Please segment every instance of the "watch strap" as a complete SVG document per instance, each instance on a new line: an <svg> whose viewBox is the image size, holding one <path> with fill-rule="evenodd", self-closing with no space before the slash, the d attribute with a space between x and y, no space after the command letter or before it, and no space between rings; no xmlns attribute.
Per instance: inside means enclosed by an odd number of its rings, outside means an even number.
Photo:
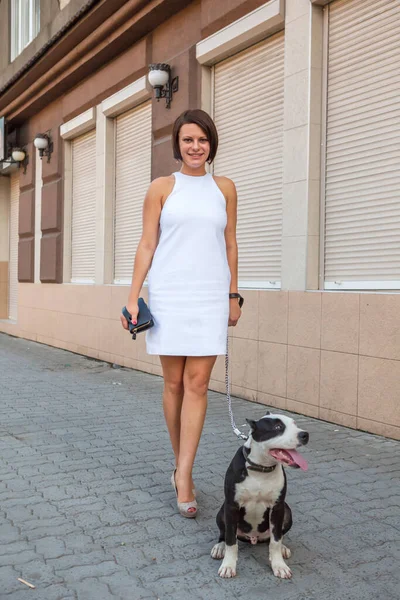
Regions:
<svg viewBox="0 0 400 600"><path fill-rule="evenodd" d="M239 307L242 308L244 302L244 298L238 293L229 293L229 297L230 299L234 299L236 298L238 299Z"/></svg>

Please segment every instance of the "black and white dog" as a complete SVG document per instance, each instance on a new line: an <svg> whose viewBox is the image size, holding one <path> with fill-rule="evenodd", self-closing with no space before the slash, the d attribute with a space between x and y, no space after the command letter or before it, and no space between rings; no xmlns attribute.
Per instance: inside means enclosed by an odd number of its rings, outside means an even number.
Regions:
<svg viewBox="0 0 400 600"><path fill-rule="evenodd" d="M307 470L308 466L306 460L296 451L297 447L308 443L309 434L297 427L293 419L282 415L268 413L258 421L247 421L251 428L251 433L243 446L238 449L226 473L225 480L225 500L216 518L220 533L219 542L212 547L211 556L216 559L224 559L218 572L222 578L235 577L238 554L237 539L254 544L269 541L269 558L274 575L281 578L290 578L292 574L284 559L290 557L291 552L282 542L284 534L291 528L292 522L291 510L285 501L287 484L283 465L295 467Z"/></svg>

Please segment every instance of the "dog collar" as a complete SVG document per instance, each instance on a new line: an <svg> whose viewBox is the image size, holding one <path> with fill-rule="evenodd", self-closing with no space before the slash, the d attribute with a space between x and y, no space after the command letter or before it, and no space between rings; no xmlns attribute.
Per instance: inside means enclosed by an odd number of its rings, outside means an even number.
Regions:
<svg viewBox="0 0 400 600"><path fill-rule="evenodd" d="M265 473L271 472L276 469L276 465L270 466L265 466L257 464L250 460L247 453L246 454L247 450L243 445L243 449L242 449L245 460L251 466L248 469Z"/></svg>

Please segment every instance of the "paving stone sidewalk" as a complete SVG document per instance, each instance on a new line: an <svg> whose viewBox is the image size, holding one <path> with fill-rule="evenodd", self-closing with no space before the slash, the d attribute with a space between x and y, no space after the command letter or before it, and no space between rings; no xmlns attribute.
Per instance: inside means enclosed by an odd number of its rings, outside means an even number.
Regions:
<svg viewBox="0 0 400 600"><path fill-rule="evenodd" d="M237 578L223 581L217 575L219 563L210 557L210 550L218 535L214 519L223 497L223 475L239 443L230 429L225 398L220 394L210 393L208 414L194 473L200 509L197 520L185 520L177 514L173 490L168 482L174 464L161 408L162 379L127 369L114 369L110 365L50 347L0 334L0 599L4 600L135 600L148 599L173 600L314 600L391 600L400 596L400 443L298 415L295 420L311 433L309 446L302 452L309 462L309 471L288 470L288 500L294 514L294 526L285 539L293 554L289 562L294 574L291 582L275 579L267 562L268 546L240 544ZM264 415L266 407L234 398L233 406L237 424ZM18 578L37 586L29 590Z"/></svg>

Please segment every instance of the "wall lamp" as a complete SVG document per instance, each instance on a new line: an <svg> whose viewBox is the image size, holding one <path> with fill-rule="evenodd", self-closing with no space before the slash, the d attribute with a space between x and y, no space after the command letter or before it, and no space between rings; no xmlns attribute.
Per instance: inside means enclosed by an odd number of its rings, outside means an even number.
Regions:
<svg viewBox="0 0 400 600"><path fill-rule="evenodd" d="M172 94L178 91L179 81L179 77L171 78L171 69L169 64L161 63L155 63L149 65L148 79L155 91L155 97L158 102L160 98L166 98L166 108L169 108L172 100Z"/></svg>
<svg viewBox="0 0 400 600"><path fill-rule="evenodd" d="M23 172L25 175L29 161L28 155L24 149L17 147L13 147L11 153L11 157L7 159L0 161L3 164L17 164L19 169L23 165Z"/></svg>
<svg viewBox="0 0 400 600"><path fill-rule="evenodd" d="M40 133L35 136L34 141L34 145L39 151L39 156L41 160L44 156L49 157L47 161L49 164L51 155L53 151L53 143L49 134L42 134Z"/></svg>

